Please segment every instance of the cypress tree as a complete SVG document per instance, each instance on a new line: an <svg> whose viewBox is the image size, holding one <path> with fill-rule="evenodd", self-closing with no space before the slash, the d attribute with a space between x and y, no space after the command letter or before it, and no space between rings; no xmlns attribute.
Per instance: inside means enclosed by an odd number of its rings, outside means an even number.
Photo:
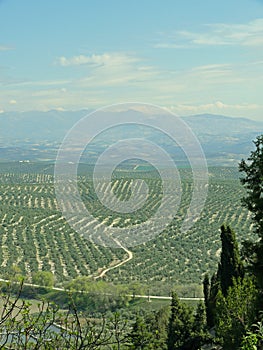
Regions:
<svg viewBox="0 0 263 350"><path fill-rule="evenodd" d="M203 281L203 290L205 302L206 320L208 328L209 328L213 327L213 314L212 309L210 291L211 293L211 288L210 283L209 276L210 275L206 274Z"/></svg>
<svg viewBox="0 0 263 350"><path fill-rule="evenodd" d="M229 226L221 225L221 241L222 245L221 258L218 268L218 276L220 283L221 289L224 296L226 296L228 288L233 285L233 278L237 279L239 277L243 278L244 274L243 264L242 263L240 257L238 246L236 239L235 233Z"/></svg>
<svg viewBox="0 0 263 350"><path fill-rule="evenodd" d="M212 328L215 324L216 304L217 296L220 289L225 297L230 286L232 286L235 279L242 278L244 277L244 269L240 257L238 246L236 239L235 233L229 226L221 225L221 243L222 245L221 258L219 263L217 272L213 274L211 280L211 284L209 281L209 277L210 276L206 275L203 282L203 288L205 300L206 313L207 321L207 327Z"/></svg>
<svg viewBox="0 0 263 350"><path fill-rule="evenodd" d="M212 328L215 324L215 316L216 300L218 292L220 289L220 282L218 277L218 273L213 273L210 284L208 275L206 275L203 283L203 287L205 299L206 314L207 324L208 328Z"/></svg>
<svg viewBox="0 0 263 350"><path fill-rule="evenodd" d="M176 293L172 292L171 310L171 314L169 319L168 330L167 346L168 350L173 350L175 345L178 340L178 336L180 335L176 329L178 326L178 322L176 322L180 313L180 301Z"/></svg>
<svg viewBox="0 0 263 350"><path fill-rule="evenodd" d="M256 276L259 288L263 291L263 273L262 275L263 267L263 134L254 141L255 146L255 150L251 152L247 162L243 159L239 165L239 170L245 174L241 181L247 191L247 196L243 198L243 204L252 214L252 218L254 222L255 231L259 238L260 239L256 242L247 241L244 245L244 251L247 262L249 263L255 276ZM263 297L261 301L263 306Z"/></svg>
<svg viewBox="0 0 263 350"><path fill-rule="evenodd" d="M194 350L200 349L202 345L206 343L211 338L207 330L206 318L205 311L205 307L202 301L198 305L194 319L191 339L189 343L190 347L188 347L189 349Z"/></svg>

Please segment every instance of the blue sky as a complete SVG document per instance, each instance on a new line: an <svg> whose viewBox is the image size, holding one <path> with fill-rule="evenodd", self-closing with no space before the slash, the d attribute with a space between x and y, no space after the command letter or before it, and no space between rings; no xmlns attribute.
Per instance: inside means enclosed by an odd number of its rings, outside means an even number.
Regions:
<svg viewBox="0 0 263 350"><path fill-rule="evenodd" d="M47 0L43 1L29 0L0 0L0 111L18 111L60 109L71 110L102 107L109 104L124 102L145 102L167 107L179 115L187 115L201 113L214 113L263 120L263 1L257 0L199 0L135 0L131 1L121 0Z"/></svg>

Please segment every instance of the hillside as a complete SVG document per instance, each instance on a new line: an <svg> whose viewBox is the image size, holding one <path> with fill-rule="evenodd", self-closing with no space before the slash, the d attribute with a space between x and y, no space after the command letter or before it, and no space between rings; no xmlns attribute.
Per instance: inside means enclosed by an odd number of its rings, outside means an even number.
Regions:
<svg viewBox="0 0 263 350"><path fill-rule="evenodd" d="M124 249L108 248L93 244L86 237L82 237L71 228L61 216L54 194L52 166L44 163L7 163L1 165L0 184L0 198L2 204L0 210L0 255L1 277L8 277L13 265L17 266L30 282L33 272L38 270L53 271L58 285L77 276L86 275L96 277L104 269L127 259L127 253ZM154 285L160 283L171 284L200 283L205 272L214 270L218 261L220 244L219 228L222 223L230 224L237 232L241 240L251 235L251 224L250 217L246 209L241 207L240 200L244 193L238 179L239 173L233 168L216 168L209 168L209 192L205 208L200 218L186 235L181 234L178 229L187 209L191 194L191 178L189 169L182 169L180 174L183 188L183 197L177 216L163 233L147 243L130 249L132 253L132 259L115 269L108 271L104 278L109 281L122 282L140 281ZM114 222L123 225L125 217L121 215L110 216L106 210L95 204L89 182L82 177L80 183L80 188L87 207L92 203L93 214L101 219L108 218L108 224ZM118 191L124 196L127 188L119 177L118 184ZM153 178L149 180L153 191L158 191L158 179ZM145 214L154 203L150 201L145 209ZM143 216L134 216L134 220L145 220ZM92 224L88 230L92 230Z"/></svg>
<svg viewBox="0 0 263 350"><path fill-rule="evenodd" d="M0 161L22 160L43 161L51 161L55 160L58 148L65 135L76 122L91 112L87 110L73 111L59 111L54 110L46 112L33 111L31 112L5 112L0 114L0 127L1 131L0 142ZM183 119L191 128L198 138L203 148L209 164L212 165L220 165L235 166L240 159L247 156L251 148L251 140L263 132L263 122L255 121L243 118L235 118L218 115L205 114L183 117ZM156 115L150 116L143 111L129 110L127 111L114 113L115 120L120 123L125 122L125 115L133 115L140 114L143 122L147 124L148 118L159 120L161 126L163 115ZM101 150L101 144L95 142L88 156L89 161L95 161L93 154ZM98 125L97 118L91 119L91 123L87 132L89 135L93 136L93 131ZM110 133L106 142L113 142L119 139L119 130ZM169 142L159 139L160 146L170 147ZM177 161L184 161L183 157L181 153L177 152ZM109 112L105 113L101 112L102 119L109 117ZM137 135L136 130L129 132ZM156 135L152 140L156 142Z"/></svg>

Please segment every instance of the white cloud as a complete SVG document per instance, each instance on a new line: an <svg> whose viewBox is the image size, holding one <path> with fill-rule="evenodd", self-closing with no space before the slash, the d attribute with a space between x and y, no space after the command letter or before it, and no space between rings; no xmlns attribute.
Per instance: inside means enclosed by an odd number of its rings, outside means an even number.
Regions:
<svg viewBox="0 0 263 350"><path fill-rule="evenodd" d="M147 66L140 58L123 53L110 53L112 54L94 55L86 57L86 61L89 66L89 70L84 77L73 82L74 85L83 88L90 88L95 89L99 87L102 88L112 88L122 86L123 89L133 86L141 86L143 82L148 81L157 74L156 70L151 66ZM68 59L69 63L76 62L75 57Z"/></svg>
<svg viewBox="0 0 263 350"><path fill-rule="evenodd" d="M0 51L8 51L13 49L13 48L8 46L0 45Z"/></svg>
<svg viewBox="0 0 263 350"><path fill-rule="evenodd" d="M210 65L205 65L193 67L190 71L192 75L196 75L196 76L200 75L203 78L225 77L230 75L233 73L234 67L230 64L208 64Z"/></svg>
<svg viewBox="0 0 263 350"><path fill-rule="evenodd" d="M229 24L221 23L204 25L204 30L200 32L194 32L185 30L183 31L178 31L173 35L170 38L169 42L159 43L154 46L156 48L184 48L188 47L211 46L226 46L233 45L262 47L263 43L263 18L259 18L244 24Z"/></svg>
<svg viewBox="0 0 263 350"><path fill-rule="evenodd" d="M60 111L65 111L67 110L63 107L56 107L52 109L55 109L53 110Z"/></svg>
<svg viewBox="0 0 263 350"><path fill-rule="evenodd" d="M138 60L137 58L121 53L113 53L109 54L107 53L103 53L105 54L97 55L95 54L88 56L83 55L75 56L69 58L63 57L65 56L59 57L56 61L56 63L60 65L65 67L70 66L88 65L95 66L102 66L106 65L109 66L116 65L120 65L124 63L128 63L137 62Z"/></svg>
<svg viewBox="0 0 263 350"><path fill-rule="evenodd" d="M221 64L211 64L209 65L197 66L188 71L185 75L185 79L188 79L189 83L195 81L195 84L206 86L206 88L217 85L225 85L226 86L230 84L244 83L245 80L247 80L249 74L251 75L252 73L245 74L245 69L243 65Z"/></svg>
<svg viewBox="0 0 263 350"><path fill-rule="evenodd" d="M10 105L16 105L17 103L18 102L14 99L11 99L9 102Z"/></svg>
<svg viewBox="0 0 263 350"><path fill-rule="evenodd" d="M7 89L2 89L1 94L2 103L1 107L7 111L10 107L9 100L16 100L20 103L12 106L13 109L22 110L36 109L43 110L53 109L62 107L66 109L95 108L114 103L131 101L146 102L167 106L174 104L177 113L181 115L188 113L192 114L201 113L218 113L251 117L262 117L263 106L261 104L262 99L261 92L263 76L258 73L263 69L263 61L255 61L242 64L212 64L196 66L185 70L163 69L149 65L141 58L125 53L107 53L100 55L83 56L79 59L74 56L63 59L67 72L71 72L71 80L30 81L13 84ZM82 62L78 67L81 72L81 79L73 67Z"/></svg>
<svg viewBox="0 0 263 350"><path fill-rule="evenodd" d="M263 106L258 104L227 104L221 101L217 101L209 103L196 105L186 104L181 104L173 105L169 107L172 111L180 115L189 115L202 113L206 113L231 115L247 116L248 111L250 111L251 115L256 112L262 110Z"/></svg>
<svg viewBox="0 0 263 350"><path fill-rule="evenodd" d="M72 85L76 88L90 88L95 89L99 87L104 88L122 86L125 88L132 84L139 85L144 81L150 79L155 73L154 67L145 65L141 59L133 55L120 52L115 52L111 53L104 53L100 55L95 54L88 56L81 55L67 58L63 56L57 59L56 63L64 67L81 66L88 68L83 75L83 78L72 80Z"/></svg>
<svg viewBox="0 0 263 350"><path fill-rule="evenodd" d="M189 48L189 45L185 44L177 44L173 42L165 42L163 43L159 43L154 45L154 48L160 48L181 49Z"/></svg>
<svg viewBox="0 0 263 350"><path fill-rule="evenodd" d="M42 87L49 86L64 85L70 83L70 80L50 80L43 80L39 81L22 81L11 83L9 84L15 86L19 86L24 87L22 86Z"/></svg>

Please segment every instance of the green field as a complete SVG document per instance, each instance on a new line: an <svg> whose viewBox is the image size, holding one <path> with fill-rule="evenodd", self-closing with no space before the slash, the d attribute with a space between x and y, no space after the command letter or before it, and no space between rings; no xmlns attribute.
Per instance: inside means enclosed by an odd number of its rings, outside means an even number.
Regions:
<svg viewBox="0 0 263 350"><path fill-rule="evenodd" d="M33 272L40 270L51 271L55 274L56 285L60 285L78 276L96 277L106 267L113 266L127 258L127 254L123 249L103 247L92 243L74 231L67 223L58 209L53 186L53 164L37 163L1 163L0 168L0 254L1 278L8 278L14 266L18 267L30 283ZM249 212L240 205L244 190L240 184L238 171L233 168L209 168L209 188L207 202L200 218L186 234L181 234L179 228L189 204L192 192L191 170L186 168L180 170L183 193L181 204L176 216L168 228L154 239L142 245L130 248L133 258L125 264L108 272L103 278L107 281L126 284L132 281L139 281L151 287L152 292L156 289L164 292L173 286L192 283L200 284L205 272L215 271L220 254L220 225L224 223L231 225L237 233L239 241L250 237L253 232ZM132 215L128 221L127 214L113 214L101 206L94 194L89 174L90 168L83 167L79 184L80 191L86 205L99 220L116 225L124 226L128 223L137 223L146 220L158 206L162 195L160 180L156 174L145 169L132 173L120 171L114 179L117 194L124 202L129 196L128 176L142 177L148 184L151 195L142 210Z"/></svg>

